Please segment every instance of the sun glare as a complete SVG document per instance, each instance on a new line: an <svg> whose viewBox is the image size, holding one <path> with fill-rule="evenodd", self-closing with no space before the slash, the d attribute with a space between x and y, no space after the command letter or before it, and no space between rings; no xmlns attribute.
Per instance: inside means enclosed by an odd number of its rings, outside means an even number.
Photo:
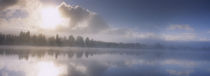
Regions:
<svg viewBox="0 0 210 76"><path fill-rule="evenodd" d="M57 8L49 7L44 7L46 8L42 8L41 11L41 17L42 21L41 28L48 29L55 29L56 27L57 26L62 23L62 18L58 9Z"/></svg>

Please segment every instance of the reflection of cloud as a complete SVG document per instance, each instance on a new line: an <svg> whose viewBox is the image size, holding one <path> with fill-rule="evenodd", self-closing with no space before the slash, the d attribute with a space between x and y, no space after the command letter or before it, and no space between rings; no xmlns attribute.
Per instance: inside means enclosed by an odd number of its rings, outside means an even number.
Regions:
<svg viewBox="0 0 210 76"><path fill-rule="evenodd" d="M158 63L158 62L154 60L152 61L140 59L138 60L131 60L124 63L127 65L157 65Z"/></svg>
<svg viewBox="0 0 210 76"><path fill-rule="evenodd" d="M180 71L174 70L166 70L169 74L177 76L189 76L191 72L194 72L191 70Z"/></svg>
<svg viewBox="0 0 210 76"><path fill-rule="evenodd" d="M0 69L0 76L23 76L25 75L21 72L13 70L9 70L6 68L2 69Z"/></svg>
<svg viewBox="0 0 210 76"><path fill-rule="evenodd" d="M63 49L59 50L55 48L51 48L51 50L47 52L46 51L47 49L42 48L38 50L37 49L39 48L35 47L29 47L32 49L23 48L28 51L22 51L18 54L20 55L29 54L33 56L29 56L28 61L26 60L18 60L18 58L16 54L16 52L6 50L9 52L0 51L0 52L4 52L6 55L4 60L1 56L0 59L3 62L0 62L0 70L2 65L4 66L8 66L9 70L13 71L24 72L26 76L38 76L36 75L39 71L39 68L41 72L42 71L46 72L47 69L53 69L50 71L58 71L54 69L59 69L59 71L64 71L65 73L60 76L168 76L172 75L172 76L176 75L181 76L186 76L192 73L196 75L199 74L209 73L208 69L209 68L204 66L209 66L209 62L205 62L209 59L203 60L202 61L203 57L209 56L207 55L204 56L203 54L201 58L199 58L198 54L193 54L197 56L186 60L181 60L184 58L189 56L188 54L182 55L181 54L181 59L177 58L173 56L168 56L162 55L161 57L157 57L158 54L153 52L156 51L160 51L158 50L151 51L149 50L141 50L137 49L136 51L132 50L113 49L97 48L93 49L89 48L84 49L82 48L78 49L74 48L69 49L71 48L59 47ZM80 58L76 58L76 55L73 55L73 58L67 58L67 53L77 54L78 50L83 55L86 53L91 53L96 54L87 58L82 57ZM49 53L50 52L56 52L60 54L58 55L63 55L56 58ZM34 56L36 52L46 55L41 58ZM191 54L192 56L192 52L193 51L185 51ZM184 52L179 52L181 53L173 53L177 55ZM201 66L194 66L198 64L197 63L201 64ZM17 51L21 49L19 48L14 50ZM206 71L200 73L200 71L204 70ZM201 59L201 61L199 60L197 61L196 59ZM198 52L193 52L193 53L197 53ZM81 50L83 51L85 52L81 52ZM165 54L168 55L168 53ZM36 66L39 65L39 67ZM193 69L193 71L190 70ZM208 72L206 72L207 69ZM25 75L20 75L23 76Z"/></svg>
<svg viewBox="0 0 210 76"><path fill-rule="evenodd" d="M102 76L104 72L105 72L108 67L109 66L104 65L104 63L99 62L90 60L88 61L84 61L86 62L80 61L71 61L67 63L69 63L68 66L68 76Z"/></svg>
<svg viewBox="0 0 210 76"><path fill-rule="evenodd" d="M63 67L55 65L55 63L51 61L41 61L37 63L38 76L57 76L65 74L65 70L67 70Z"/></svg>
<svg viewBox="0 0 210 76"><path fill-rule="evenodd" d="M0 60L2 60L0 64L0 76L24 76L24 72L19 69L23 69L21 68L19 67L21 66L17 66L20 64L14 64L14 62L19 62L17 60L12 57L7 57L3 58L5 57L0 57ZM12 58L14 59L11 59Z"/></svg>
<svg viewBox="0 0 210 76"><path fill-rule="evenodd" d="M193 67L197 64L196 63L192 61L180 60L166 60L161 63L164 65L173 65L178 66L189 67Z"/></svg>

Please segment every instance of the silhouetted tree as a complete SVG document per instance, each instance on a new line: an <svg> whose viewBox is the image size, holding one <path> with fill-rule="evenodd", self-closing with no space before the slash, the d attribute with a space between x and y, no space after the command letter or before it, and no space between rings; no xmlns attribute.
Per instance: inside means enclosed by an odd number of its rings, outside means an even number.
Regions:
<svg viewBox="0 0 210 76"><path fill-rule="evenodd" d="M89 38L87 37L85 40L85 46L90 47L90 45L91 43Z"/></svg>
<svg viewBox="0 0 210 76"><path fill-rule="evenodd" d="M56 36L56 44L59 46L61 46L62 42L61 44L61 37L60 39L58 33Z"/></svg>
<svg viewBox="0 0 210 76"><path fill-rule="evenodd" d="M73 35L70 35L68 39L68 42L70 46L74 46L75 44L75 37L74 39Z"/></svg>
<svg viewBox="0 0 210 76"><path fill-rule="evenodd" d="M89 47L94 47L96 42L92 39L91 39L88 44Z"/></svg>
<svg viewBox="0 0 210 76"><path fill-rule="evenodd" d="M37 40L38 38L39 45L45 45L47 41L44 35L43 34L39 34Z"/></svg>
<svg viewBox="0 0 210 76"><path fill-rule="evenodd" d="M46 38L45 35L42 34L32 35L32 37L29 31L25 32L20 31L19 35L3 34L0 33L0 45L36 45L49 46L47 45L54 46L75 46L86 47L84 46L89 47L116 47L120 48L118 47L127 48L142 48L146 46L144 45L142 45L138 43L118 43L110 42L96 41L87 37L86 39L85 37L85 41L82 36L77 36L76 40L73 35L70 35L68 38L68 40L65 36L63 37L59 37L58 33L57 35L52 37ZM156 45L156 47L161 48L163 48L164 47L160 45Z"/></svg>
<svg viewBox="0 0 210 76"><path fill-rule="evenodd" d="M34 36L31 36L31 44L34 45L38 45L38 39L36 35L32 35Z"/></svg>
<svg viewBox="0 0 210 76"><path fill-rule="evenodd" d="M54 46L56 45L56 39L54 37L50 37L48 40L49 45Z"/></svg>
<svg viewBox="0 0 210 76"><path fill-rule="evenodd" d="M77 36L76 42L77 46L84 46L85 45L84 42L83 37L79 36Z"/></svg>
<svg viewBox="0 0 210 76"><path fill-rule="evenodd" d="M61 40L62 46L66 46L70 44L69 43L65 35Z"/></svg>
<svg viewBox="0 0 210 76"><path fill-rule="evenodd" d="M25 32L23 32L21 31L19 35L19 43L22 44L29 44L30 42L30 32L29 31Z"/></svg>
<svg viewBox="0 0 210 76"><path fill-rule="evenodd" d="M5 44L8 44L6 45L10 44L14 44L15 38L15 36L9 34L5 36Z"/></svg>
<svg viewBox="0 0 210 76"><path fill-rule="evenodd" d="M0 34L0 44L4 44L5 39L5 35L4 34Z"/></svg>

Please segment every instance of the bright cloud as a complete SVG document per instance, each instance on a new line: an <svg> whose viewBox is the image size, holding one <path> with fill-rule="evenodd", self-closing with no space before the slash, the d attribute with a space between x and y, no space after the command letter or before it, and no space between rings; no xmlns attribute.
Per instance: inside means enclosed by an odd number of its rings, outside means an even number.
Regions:
<svg viewBox="0 0 210 76"><path fill-rule="evenodd" d="M78 5L74 6L67 4L64 2L57 5L56 5L62 15L62 17L66 19L67 20L63 20L62 24L60 24L55 28L57 29L48 29L42 28L43 24L43 17L43 13L39 13L43 10L44 7L48 6L48 5L39 0L29 0L31 1L25 0L14 0L18 2L10 3L8 3L7 0L1 0L2 4L4 4L4 5L0 5L1 6L0 17L0 32L7 33L16 33L16 34L21 31L25 31L29 30L33 33L43 33L49 35L51 34L52 35L56 33L68 35L71 34L86 34L86 35L90 34L94 34L99 33L103 31L108 30L110 27L103 18L94 12L88 10L79 6ZM16 14L17 12L17 10L23 12L25 12L27 15L23 17L20 14ZM44 21L48 23L44 23L47 24L50 22L51 21ZM48 19L49 20L53 20L48 18L47 18L44 20ZM48 13L44 12L45 15ZM22 17L15 17L17 16L21 16Z"/></svg>
<svg viewBox="0 0 210 76"><path fill-rule="evenodd" d="M185 41L191 41L196 40L196 35L193 33L182 33L178 34L162 34L162 36L164 40L173 41L178 41L176 40L180 41L178 40Z"/></svg>
<svg viewBox="0 0 210 76"><path fill-rule="evenodd" d="M131 41L135 42L141 40L158 40L175 41L179 40L186 41L197 40L195 39L202 40L210 40L207 38L197 38L197 36L194 30L190 25L186 24L174 24L164 27L165 28L161 27L158 28L167 29L162 31L164 32L154 32L153 30L149 29L148 30L150 31L137 30L133 30L136 28L129 28L115 27L109 26L112 24L108 24L99 14L90 10L84 8L78 5L74 5L74 6L61 1L57 5L53 5L60 11L62 19L66 19L61 22L59 20L55 20L59 22L57 22L56 29L52 30L53 29L46 29L41 27L43 24L42 17L43 14L39 12L44 8L42 7L48 6L43 1L39 0L0 0L0 32L7 33L17 33L21 31L25 31L29 30L33 33L43 33L47 35L53 35L56 33L64 35L75 34L87 36L89 36L93 38L98 40L109 41L119 41L117 42ZM49 18L44 19L47 20L45 24L47 24L51 21L48 21ZM46 14L49 13L44 11L44 16ZM173 34L169 32L174 31ZM57 16L58 19L61 16ZM152 28L153 26L147 26ZM49 14L50 16L53 14ZM210 33L209 30L208 33ZM61 24L58 23L63 23Z"/></svg>

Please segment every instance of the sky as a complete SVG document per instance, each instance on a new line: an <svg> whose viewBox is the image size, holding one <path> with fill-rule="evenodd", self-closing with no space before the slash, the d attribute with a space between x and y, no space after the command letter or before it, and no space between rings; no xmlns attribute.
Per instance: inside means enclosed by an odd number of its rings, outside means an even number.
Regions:
<svg viewBox="0 0 210 76"><path fill-rule="evenodd" d="M33 33L43 33L49 35L60 34L64 36L71 35L69 34L87 36L94 39L98 40L114 42L129 42L158 41L202 41L206 42L210 41L210 1L208 0L29 0L0 0L0 32L5 33L9 33L16 34L21 31L27 31L29 30ZM49 6L55 8L59 11L58 13L54 10L48 9Z"/></svg>

